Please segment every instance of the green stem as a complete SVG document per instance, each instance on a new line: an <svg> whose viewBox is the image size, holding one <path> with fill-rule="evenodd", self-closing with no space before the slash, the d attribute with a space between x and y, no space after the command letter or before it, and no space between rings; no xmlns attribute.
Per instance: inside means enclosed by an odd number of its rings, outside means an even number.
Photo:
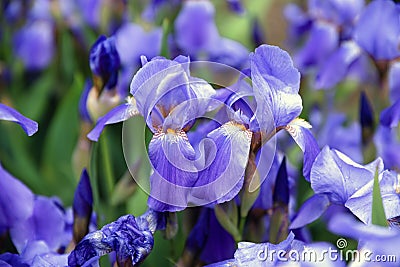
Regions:
<svg viewBox="0 0 400 267"><path fill-rule="evenodd" d="M107 197L108 195L111 199L111 193L112 195L114 185L113 172L111 161L110 153L107 141L107 136L103 136L100 140L101 152L101 156L102 162L104 166L104 173L106 181L105 182Z"/></svg>

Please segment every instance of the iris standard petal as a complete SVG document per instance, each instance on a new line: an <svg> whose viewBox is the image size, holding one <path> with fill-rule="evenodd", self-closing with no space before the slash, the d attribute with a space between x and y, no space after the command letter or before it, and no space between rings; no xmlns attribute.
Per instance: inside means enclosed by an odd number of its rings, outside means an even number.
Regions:
<svg viewBox="0 0 400 267"><path fill-rule="evenodd" d="M17 111L12 108L0 103L0 120L5 120L15 122L19 124L29 137L38 131L38 123L24 116Z"/></svg>
<svg viewBox="0 0 400 267"><path fill-rule="evenodd" d="M137 103L138 110L143 116L148 123L149 127L153 129L153 126L149 119L150 114L156 106L159 112L165 118L173 108L187 99L194 98L194 93L190 90L189 83L189 75L186 71L185 64L181 64L175 61L169 60L162 58L156 58L145 64L145 65L137 72L130 83L131 93L134 97Z"/></svg>
<svg viewBox="0 0 400 267"><path fill-rule="evenodd" d="M10 175L0 164L0 187L2 192L0 195L0 228L8 228L13 226L18 223L27 219L31 216L33 212L34 202L34 196L30 189L21 182L15 178Z"/></svg>
<svg viewBox="0 0 400 267"><path fill-rule="evenodd" d="M200 52L210 51L211 48L218 45L219 37L219 33L214 21L215 10L213 4L208 1L185 1L180 12L175 21L175 31L177 44L185 53L196 54Z"/></svg>
<svg viewBox="0 0 400 267"><path fill-rule="evenodd" d="M295 141L304 153L303 160L304 161L303 168L303 174L305 178L309 181L310 174L311 168L317 156L320 151L320 149L311 131L310 132L311 125L307 122L299 118L297 118L288 124L285 128Z"/></svg>
<svg viewBox="0 0 400 267"><path fill-rule="evenodd" d="M199 178L196 182L192 195L194 198L194 202L199 201L205 203L209 203L214 201L221 203L231 200L237 195L243 185L245 169L246 169L250 147L252 133L242 125L235 122L228 122L207 135L208 141L204 142L204 165L199 173Z"/></svg>
<svg viewBox="0 0 400 267"><path fill-rule="evenodd" d="M150 187L151 191L148 203L149 207L157 211L173 211L182 210L187 207L188 199L188 194L198 178L197 170L195 166L195 152L188 140L185 132L181 131L175 131L170 129L165 133L161 131L156 133L149 144L149 159L152 164L154 171L150 178Z"/></svg>
<svg viewBox="0 0 400 267"><path fill-rule="evenodd" d="M399 45L400 39L400 30L399 9L393 1L383 0L377 0L371 2L362 12L355 27L353 35L355 41L372 56L377 60L386 59L392 59L400 55Z"/></svg>
<svg viewBox="0 0 400 267"><path fill-rule="evenodd" d="M299 115L302 109L302 100L298 93L300 81L300 74L293 64L288 53L275 46L263 45L258 48L250 55L251 69L251 76L253 84L254 95L257 103L256 118L261 127L271 127L271 125L280 126L286 126L291 121Z"/></svg>
<svg viewBox="0 0 400 267"><path fill-rule="evenodd" d="M289 227L291 229L300 228L314 221L320 217L327 209L331 203L327 195L325 194L316 194L311 197L305 201L299 210L296 216Z"/></svg>
<svg viewBox="0 0 400 267"><path fill-rule="evenodd" d="M14 225L10 230L10 235L15 246L21 252L28 241L42 240L46 242L50 250L55 251L59 248L63 240L63 236L65 228L64 214L53 200L49 198L41 196L37 196L34 203L33 214L28 219Z"/></svg>
<svg viewBox="0 0 400 267"><path fill-rule="evenodd" d="M398 99L397 99L395 103L389 107L385 109L381 112L380 119L380 124L387 127L391 127L392 128L397 126L400 119L400 98Z"/></svg>
<svg viewBox="0 0 400 267"><path fill-rule="evenodd" d="M139 114L134 100L133 98L130 98L128 102L128 103L120 105L114 108L105 115L98 120L95 127L91 130L87 136L90 140L94 141L98 141L99 138L105 126L109 124L112 124L120 122L125 121L134 116Z"/></svg>

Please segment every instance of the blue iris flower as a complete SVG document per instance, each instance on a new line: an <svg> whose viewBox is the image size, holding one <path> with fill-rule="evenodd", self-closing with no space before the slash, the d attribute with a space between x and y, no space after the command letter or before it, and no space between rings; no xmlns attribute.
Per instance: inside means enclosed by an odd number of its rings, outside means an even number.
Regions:
<svg viewBox="0 0 400 267"><path fill-rule="evenodd" d="M306 122L297 118L302 109L301 97L298 93L300 81L300 75L286 52L277 47L263 45L250 55L252 87L240 79L233 89L215 91L206 81L190 76L188 59L181 56L173 60L155 58L149 62L143 57L144 65L133 78L131 84L131 93L133 97L128 99L128 103L118 106L99 120L96 126L87 136L96 142L105 125L120 122L139 114L144 117L147 125L154 134L149 146L149 157L154 170L150 178L151 191L148 206L159 211L176 211L184 209L189 203L200 205L227 202L238 194L243 185L244 175L248 160L253 133L261 133L263 142L268 141L277 131L284 129L288 131L304 152L304 175L308 179L311 165L319 149L309 129L311 126ZM204 133L208 141L212 141L214 147L208 142L202 142L194 148L187 135L195 120L207 112L222 106L226 106L219 127L217 126ZM254 96L252 103L248 102L248 96Z"/></svg>
<svg viewBox="0 0 400 267"><path fill-rule="evenodd" d="M68 256L68 266L82 266L103 255L114 251L116 252L117 260L119 266L135 265L144 260L147 255L151 252L154 242L153 235L156 230L161 230L165 228L166 220L164 214L149 209L145 214L136 218L131 215L126 215L111 223L104 226L100 230L92 232L85 236L82 240Z"/></svg>
<svg viewBox="0 0 400 267"><path fill-rule="evenodd" d="M374 161L364 166L357 163L342 153L326 146L322 150L315 160L311 170L310 178L311 186L315 193L312 197L307 200L300 209L297 216L292 223L291 228L298 228L313 221L321 216L331 204L342 205L346 207L364 223L371 223L372 194L374 177L377 171L379 175L379 181L385 212L387 219L399 216L400 212L399 206L400 200L398 193L398 180L396 174L388 170L384 170L382 158L378 158Z"/></svg>

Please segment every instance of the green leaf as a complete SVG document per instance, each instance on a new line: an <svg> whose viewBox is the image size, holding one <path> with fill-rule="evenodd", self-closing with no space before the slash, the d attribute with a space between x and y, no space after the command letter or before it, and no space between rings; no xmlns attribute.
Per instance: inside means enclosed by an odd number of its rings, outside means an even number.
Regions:
<svg viewBox="0 0 400 267"><path fill-rule="evenodd" d="M378 167L375 172L373 189L372 210L372 224L383 226L388 226L387 222L383 204L380 189L378 175L379 177L378 169Z"/></svg>
<svg viewBox="0 0 400 267"><path fill-rule="evenodd" d="M163 30L162 42L161 47L160 55L166 58L169 58L168 41L168 35L170 31L170 24L168 19L164 19L163 22L162 26Z"/></svg>
<svg viewBox="0 0 400 267"><path fill-rule="evenodd" d="M52 188L52 194L58 195L67 203L72 203L73 194L69 193L73 191L79 177L76 177L72 167L72 155L78 139L80 126L79 121L78 108L78 104L83 85L83 78L77 75L74 81L54 113L51 119L49 127L46 131L45 142L43 147L42 170L44 174L44 178L49 187Z"/></svg>
<svg viewBox="0 0 400 267"><path fill-rule="evenodd" d="M237 219L233 221L233 215L232 217L231 210L233 213L233 209L232 209L228 206L226 206L230 204L223 204L215 205L214 209L217 219L221 225L227 232L231 234L235 241L238 242L241 240L241 235L238 228L237 227ZM224 209L224 205L226 209L228 210ZM232 202L234 201L229 201Z"/></svg>

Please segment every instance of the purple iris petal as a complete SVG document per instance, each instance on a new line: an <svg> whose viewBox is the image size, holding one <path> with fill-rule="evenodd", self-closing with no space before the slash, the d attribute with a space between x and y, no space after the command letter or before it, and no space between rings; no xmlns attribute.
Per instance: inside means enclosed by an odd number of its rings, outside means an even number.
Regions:
<svg viewBox="0 0 400 267"><path fill-rule="evenodd" d="M241 15L245 13L245 8L244 10L243 4L241 0L226 0L227 3L230 9L231 10L236 13Z"/></svg>
<svg viewBox="0 0 400 267"><path fill-rule="evenodd" d="M92 0L82 1L77 0L73 1L79 6L79 11L80 9L83 18L90 26L94 27L98 27L100 23L100 13L102 5L102 0Z"/></svg>
<svg viewBox="0 0 400 267"><path fill-rule="evenodd" d="M260 264L259 256L261 251L268 253L268 251L286 251L290 249L291 245L294 240L294 235L291 231L288 236L285 240L278 244L264 243L257 244L249 242L241 242L238 244L238 248L235 253L234 257L239 266L256 266ZM270 265L275 263L278 261L278 257L269 257L264 261Z"/></svg>
<svg viewBox="0 0 400 267"><path fill-rule="evenodd" d="M120 27L115 34L116 42L116 47L120 57L122 65L127 66L139 66L140 62L140 57L143 55L149 58L151 58L158 55L161 49L162 29L160 28L156 28L148 32L147 32L140 26L136 24L132 23L127 23Z"/></svg>
<svg viewBox="0 0 400 267"><path fill-rule="evenodd" d="M377 166L380 172L383 168L382 160L378 158L377 160L365 166L356 163L340 152L325 146L315 160L311 170L310 176L311 186L316 194L328 194L332 203L339 204L344 204L353 193L372 180L375 174L376 168Z"/></svg>
<svg viewBox="0 0 400 267"><path fill-rule="evenodd" d="M175 61L168 60L163 58L155 58L143 66L134 76L130 85L130 91L137 102L137 107L139 111L145 118L147 121L150 113L163 96L165 96L168 107L163 107L161 111L166 117L172 107L180 103L188 97L181 99L182 95L189 95L188 78L188 73L186 73L184 66ZM179 96L173 97L173 92L179 92Z"/></svg>
<svg viewBox="0 0 400 267"><path fill-rule="evenodd" d="M347 236L359 241L359 251L366 250L371 252L375 255L390 255L395 258L399 258L400 254L398 248L400 245L400 231L396 228L390 229L386 227L378 226L370 224L371 225L366 225L353 217L340 215L342 216L336 216L329 222L329 229L335 233L343 236ZM394 262L385 264L385 266L397 266L397 262L395 260ZM376 262L369 265L369 262L363 262L363 266L372 266L376 265Z"/></svg>
<svg viewBox="0 0 400 267"><path fill-rule="evenodd" d="M195 226L194 226L189 235L186 242L186 246L192 253L199 254L200 259L206 263L210 263L220 261L231 258L235 250L236 246L235 242L231 235L221 226L216 217L213 209L207 208L203 208Z"/></svg>
<svg viewBox="0 0 400 267"><path fill-rule="evenodd" d="M396 129L392 129L384 126L379 126L375 134L374 138L374 142L376 146L378 154L382 158L386 168L391 169L400 169L400 157L398 157L398 151L400 151L400 144L397 138L397 134Z"/></svg>
<svg viewBox="0 0 400 267"><path fill-rule="evenodd" d="M121 105L114 108L109 112L98 120L95 127L92 130L87 136L90 140L94 141L98 141L99 138L105 126L105 125L112 124L124 121L138 114L138 112L134 104L132 103L127 103Z"/></svg>
<svg viewBox="0 0 400 267"><path fill-rule="evenodd" d="M89 262L95 258L114 251L116 252L117 260L119 266L128 266L135 265L144 260L146 256L150 253L153 247L153 230L161 228L153 223L161 221L152 216L162 216L162 213L146 213L142 216L137 218L131 215L122 216L118 220L106 225L100 230L88 234L75 248L70 254L68 258L68 263L70 267L81 266Z"/></svg>
<svg viewBox="0 0 400 267"><path fill-rule="evenodd" d="M334 52L328 58L322 65L317 74L315 84L316 89L329 89L335 86L346 78L347 74L352 63L360 57L361 51L359 47L352 41L347 41L349 42L345 42Z"/></svg>
<svg viewBox="0 0 400 267"><path fill-rule="evenodd" d="M193 186L198 178L197 170L194 163L195 157L195 152L188 140L186 134L182 131L175 132L171 131L165 133L156 133L149 145L149 158L154 168L154 172L150 178L150 183L151 191L148 204L150 208L159 211L176 211L186 208L188 201L189 188Z"/></svg>
<svg viewBox="0 0 400 267"><path fill-rule="evenodd" d="M263 181L260 188L260 192L254 204L253 205L253 209L256 208L260 209L267 210L273 207L273 197L272 190L274 186L282 161L283 158L282 153L276 153L274 156L272 164L268 172L266 177ZM262 167L262 164L259 164L259 158L257 158L258 169ZM264 145L263 148L265 147Z"/></svg>
<svg viewBox="0 0 400 267"><path fill-rule="evenodd" d="M51 21L53 18L51 12L51 1L47 0L36 0L31 2L33 2L33 4L30 10L29 11L29 19L34 20L46 20Z"/></svg>
<svg viewBox="0 0 400 267"><path fill-rule="evenodd" d="M297 214L297 215L292 222L289 228L292 229L300 228L314 221L320 217L327 209L331 203L327 195L325 194L315 194L304 202Z"/></svg>
<svg viewBox="0 0 400 267"><path fill-rule="evenodd" d="M91 219L93 208L93 197L92 190L88 173L85 168L82 172L80 180L75 191L73 204L74 220L74 225L73 229L74 237L75 241L80 241L84 235L86 235L89 230L90 219Z"/></svg>
<svg viewBox="0 0 400 267"><path fill-rule="evenodd" d="M294 58L296 65L299 69L304 70L308 67L318 65L324 61L338 46L339 39L337 30L334 25L322 22L317 22L313 24L309 37L307 41L303 47L296 55Z"/></svg>
<svg viewBox="0 0 400 267"><path fill-rule="evenodd" d="M393 103L397 100L400 99L400 62L394 62L390 67L388 75L388 80L390 93L390 97L391 103Z"/></svg>
<svg viewBox="0 0 400 267"><path fill-rule="evenodd" d="M380 182L379 182L381 193L383 205L385 210L385 214L388 219L400 216L400 198L397 192L398 188L398 183L397 174L386 170L380 176ZM364 186L349 198L345 205L348 208L362 221L367 224L371 224L372 204L373 180Z"/></svg>
<svg viewBox="0 0 400 267"><path fill-rule="evenodd" d="M325 118L319 110L315 110L311 113L310 120L316 133L316 138L320 146L320 147L329 146L344 153L357 162L361 162L363 158L361 150L361 128L359 123L354 122L348 126L345 126L346 117L343 113L329 112Z"/></svg>
<svg viewBox="0 0 400 267"><path fill-rule="evenodd" d="M23 262L22 258L18 254L14 254L7 252L6 253L0 254L0 266L5 267L29 267L30 265Z"/></svg>
<svg viewBox="0 0 400 267"><path fill-rule="evenodd" d="M64 215L56 203L52 200L48 198L40 196L37 196L34 203L33 213L27 220L19 222L10 229L10 234L14 244L19 251L22 251L28 241L42 240L46 242L50 250L56 251L61 245L65 227Z"/></svg>
<svg viewBox="0 0 400 267"><path fill-rule="evenodd" d="M365 237L370 237L371 239L382 238L386 238L395 236L399 233L396 231L390 231L388 228L371 224L367 225L361 222L354 217L348 214L340 214L333 216L329 223L328 228L333 232L342 235L350 237L356 239L356 240Z"/></svg>
<svg viewBox="0 0 400 267"><path fill-rule="evenodd" d="M86 169L85 168L82 172L81 177L76 190L75 193L74 198L73 209L76 214L83 217L87 216L91 216L93 201L92 190L88 173Z"/></svg>
<svg viewBox="0 0 400 267"><path fill-rule="evenodd" d="M87 106L87 104L89 93L93 86L90 80L87 80L85 83L84 89L80 98L79 103L79 112L80 116L83 121L91 122L92 120L89 113Z"/></svg>
<svg viewBox="0 0 400 267"><path fill-rule="evenodd" d="M285 128L293 138L303 152L304 156L303 157L304 164L303 165L303 174L307 181L309 181L310 173L313 164L317 156L320 151L320 149L311 131L310 132L311 125L305 121L301 119L296 119L289 123Z"/></svg>
<svg viewBox="0 0 400 267"><path fill-rule="evenodd" d="M89 59L90 63L90 67L93 73L101 78L105 87L110 89L115 87L117 80L118 71L120 67L120 57L116 48L115 43L115 37L106 38L105 36L100 36L97 40L92 46L90 50L90 57Z"/></svg>
<svg viewBox="0 0 400 267"><path fill-rule="evenodd" d="M399 45L400 29L399 10L393 1L383 0L377 0L371 2L362 12L355 27L353 36L356 42L377 60L384 59L392 59L400 55Z"/></svg>
<svg viewBox="0 0 400 267"><path fill-rule="evenodd" d="M273 202L283 204L287 206L289 203L290 190L289 189L289 182L287 170L286 165L286 158L284 157L278 171L274 189L273 196Z"/></svg>
<svg viewBox="0 0 400 267"><path fill-rule="evenodd" d="M396 101L393 105L385 109L381 112L380 121L381 125L392 128L397 126L400 119L400 98L396 100Z"/></svg>
<svg viewBox="0 0 400 267"><path fill-rule="evenodd" d="M13 226L25 220L30 217L33 211L34 203L34 196L32 192L21 182L10 175L0 164L0 188L2 189L2 193L0 195L0 228L8 228Z"/></svg>
<svg viewBox="0 0 400 267"><path fill-rule="evenodd" d="M298 93L300 81L300 74L294 66L292 61L288 53L275 46L262 45L255 50L250 56L251 66L251 75L254 93L257 104L256 114L256 118L260 126L267 127L270 125L278 127L287 125L291 121L299 115L302 109L302 100Z"/></svg>
<svg viewBox="0 0 400 267"><path fill-rule="evenodd" d="M328 0L324 1L314 0L308 0L308 6L309 12L311 16L317 19L326 20L330 21L338 25L347 25L352 23L357 15L359 14L364 6L364 0L343 1L339 0Z"/></svg>
<svg viewBox="0 0 400 267"><path fill-rule="evenodd" d="M284 11L284 15L286 19L289 23L289 37L291 42L296 42L305 32L309 30L312 24L312 20L311 19L298 5L291 3L290 3L285 6Z"/></svg>
<svg viewBox="0 0 400 267"><path fill-rule="evenodd" d="M41 21L35 21L25 26L15 34L13 42L14 44L14 51L17 56L22 59L27 69L42 69L48 66L52 59L54 53L53 26L50 22L39 20Z"/></svg>
<svg viewBox="0 0 400 267"><path fill-rule="evenodd" d="M196 182L193 192L194 202L198 201L208 203L216 200L217 203L222 203L233 199L239 192L242 187L244 179L244 175L247 164L252 134L243 125L233 122L228 122L207 135L209 139L204 140L203 146L204 169L199 172L199 178Z"/></svg>
<svg viewBox="0 0 400 267"><path fill-rule="evenodd" d="M213 47L218 45L217 43L219 39L219 33L214 21L215 10L213 4L208 1L185 1L179 14L175 21L175 30L177 45L187 53L196 54L203 51L208 51Z"/></svg>
<svg viewBox="0 0 400 267"><path fill-rule="evenodd" d="M237 68L241 68L246 65L248 58L249 51L245 46L238 42L227 38L220 38L217 45L212 46L209 52L209 60L220 63Z"/></svg>
<svg viewBox="0 0 400 267"><path fill-rule="evenodd" d="M19 124L27 134L29 137L38 131L38 123L32 120L27 118L12 108L0 103L0 120L5 120L15 122Z"/></svg>

